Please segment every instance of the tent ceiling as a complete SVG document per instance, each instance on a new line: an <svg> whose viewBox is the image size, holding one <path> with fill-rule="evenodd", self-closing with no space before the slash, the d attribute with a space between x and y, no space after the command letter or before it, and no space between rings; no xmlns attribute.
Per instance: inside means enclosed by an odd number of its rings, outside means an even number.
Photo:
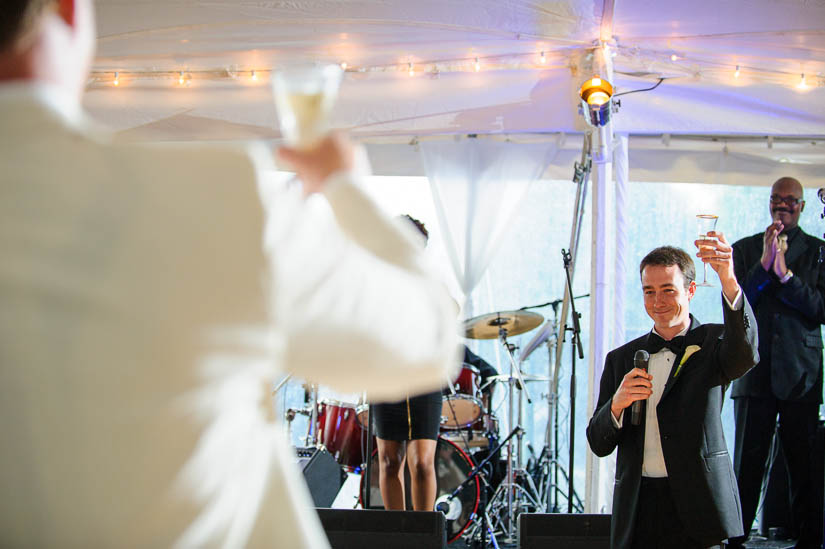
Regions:
<svg viewBox="0 0 825 549"><path fill-rule="evenodd" d="M247 70L265 71L291 62L346 61L349 65L333 123L362 136L407 136L450 133L580 132L574 91L587 74L578 68L583 49L592 48L603 29L613 30L615 81L619 92L651 86L660 75L668 78L656 91L625 96L614 129L635 134L732 134L825 136L825 1L795 0L696 0L688 3L650 0L482 0L372 0L235 0L97 0L99 32L98 51L86 100L89 110L126 139L161 141L278 139L277 116L265 77L253 83ZM183 87L157 71L191 71L192 81ZM812 87L803 93L794 87L803 71ZM115 70L122 74L120 87L110 85ZM469 68L477 56L482 67L480 73ZM411 78L405 67L412 61L417 74ZM732 77L735 65L741 66L741 78ZM546 64L540 63L540 51L546 52Z"/></svg>

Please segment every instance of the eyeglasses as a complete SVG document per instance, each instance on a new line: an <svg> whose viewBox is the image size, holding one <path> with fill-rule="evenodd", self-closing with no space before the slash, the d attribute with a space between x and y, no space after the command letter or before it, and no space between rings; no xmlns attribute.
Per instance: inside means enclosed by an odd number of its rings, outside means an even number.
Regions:
<svg viewBox="0 0 825 549"><path fill-rule="evenodd" d="M800 204L803 200L802 198L798 198L791 196L785 196L783 197L775 194L770 196L770 202L773 204L785 203L788 206L792 207Z"/></svg>

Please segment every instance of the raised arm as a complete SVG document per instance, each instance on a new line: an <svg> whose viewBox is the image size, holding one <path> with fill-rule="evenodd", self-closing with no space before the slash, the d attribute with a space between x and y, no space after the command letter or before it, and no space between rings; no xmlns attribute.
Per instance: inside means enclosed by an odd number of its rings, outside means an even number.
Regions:
<svg viewBox="0 0 825 549"><path fill-rule="evenodd" d="M297 189L281 188L272 201L267 239L273 262L275 320L285 338L280 343L285 367L300 376L346 391L367 391L375 398L393 398L442 387L458 365L456 308L423 252L420 242L409 228L386 215L358 186L350 171L352 154L348 141L333 136L311 151L287 151L284 157L293 165L310 193L320 191L332 212L332 218L319 196L304 200Z"/></svg>

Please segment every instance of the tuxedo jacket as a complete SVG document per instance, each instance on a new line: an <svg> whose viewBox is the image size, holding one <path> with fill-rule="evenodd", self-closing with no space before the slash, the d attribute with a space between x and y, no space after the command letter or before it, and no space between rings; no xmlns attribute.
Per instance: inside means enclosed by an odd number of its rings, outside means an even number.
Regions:
<svg viewBox="0 0 825 549"><path fill-rule="evenodd" d="M820 248L825 246L825 242L798 229L790 232L785 262L795 275L785 284L781 284L775 274L763 270L760 262L763 246L763 232L741 239L733 245L735 273L755 313L759 329L759 364L732 385L732 397L774 397L785 400L822 403L822 369L823 359L821 326L825 321L825 271L820 260Z"/></svg>
<svg viewBox="0 0 825 549"><path fill-rule="evenodd" d="M676 357L657 410L662 447L672 496L682 524L698 541L707 545L718 544L721 540L742 534L742 520L736 480L724 437L720 415L727 384L746 373L758 360L756 324L747 299L743 299L743 308L734 312L724 303L724 324L701 324L692 316L685 344L701 346L679 369L680 356ZM649 333L612 351L606 357L597 406L587 428L587 435L591 450L602 458L618 448L611 528L611 548L631 548L637 512L642 469L645 427L644 413L640 425L631 425L628 408L619 429L611 418L611 401L623 378L633 367L633 357L637 350L646 348Z"/></svg>

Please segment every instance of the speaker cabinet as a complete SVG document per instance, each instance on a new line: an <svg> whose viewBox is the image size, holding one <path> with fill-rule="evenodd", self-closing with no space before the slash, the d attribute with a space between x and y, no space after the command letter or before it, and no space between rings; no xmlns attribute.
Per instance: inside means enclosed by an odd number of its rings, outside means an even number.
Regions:
<svg viewBox="0 0 825 549"><path fill-rule="evenodd" d="M303 473L315 506L320 507L330 507L335 499L342 485L345 474L339 465L326 449L319 449L313 447L295 448L298 459L298 464Z"/></svg>
<svg viewBox="0 0 825 549"><path fill-rule="evenodd" d="M328 509L316 509L332 549L360 549L376 547L398 549L446 549L446 531L444 515L440 512Z"/></svg>
<svg viewBox="0 0 825 549"><path fill-rule="evenodd" d="M610 541L610 524L611 516L603 514L525 514L519 515L519 549L545 549L550 546L556 549L609 549Z"/></svg>

